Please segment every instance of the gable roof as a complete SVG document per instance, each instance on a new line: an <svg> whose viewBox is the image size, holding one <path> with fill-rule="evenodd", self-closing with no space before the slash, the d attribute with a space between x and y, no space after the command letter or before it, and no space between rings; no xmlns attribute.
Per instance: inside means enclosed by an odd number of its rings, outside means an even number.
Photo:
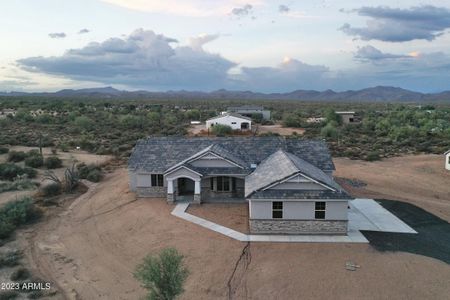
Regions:
<svg viewBox="0 0 450 300"><path fill-rule="evenodd" d="M216 119L224 118L228 116L236 117L237 118L244 119L249 121L253 120L251 118L243 116L237 113L229 112L227 112L218 116L207 119L206 121L208 121Z"/></svg>
<svg viewBox="0 0 450 300"><path fill-rule="evenodd" d="M446 155L450 153L450 150L449 150L445 152L444 155Z"/></svg>
<svg viewBox="0 0 450 300"><path fill-rule="evenodd" d="M172 136L170 137L151 137L144 139L138 141L129 159L128 166L130 170L163 173L170 168L180 163L187 162L187 160L200 152L205 153L210 150L221 156L226 156L226 158L240 163L245 163L244 167L249 175L252 171L249 166L252 164L259 164L268 157L279 149L283 149L319 168L323 170L335 170L327 145L324 141L317 140L287 139L283 137L199 137L190 138L186 137Z"/></svg>
<svg viewBox="0 0 450 300"><path fill-rule="evenodd" d="M299 174L321 185L334 192L339 192L343 190L333 179L317 167L298 157L281 149L271 155L258 166L255 171L246 177L245 196L247 197L256 192L263 190L268 187L275 184L280 183L294 175Z"/></svg>

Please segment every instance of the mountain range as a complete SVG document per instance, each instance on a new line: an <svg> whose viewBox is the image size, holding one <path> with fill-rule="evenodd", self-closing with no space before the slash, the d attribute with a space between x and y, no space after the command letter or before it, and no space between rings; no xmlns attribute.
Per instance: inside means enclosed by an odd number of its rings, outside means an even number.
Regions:
<svg viewBox="0 0 450 300"><path fill-rule="evenodd" d="M318 101L366 102L427 102L431 101L444 102L450 102L450 91L446 91L439 93L425 93L415 92L401 88L386 86L376 86L378 87L367 88L359 90L350 90L341 92L337 92L332 90L319 91L311 90L297 90L285 93L262 93L247 91L232 91L223 89L211 92L191 91L170 91L164 92L136 91L119 90L112 87L89 88L83 89L65 89L55 92L25 93L27 92L0 92L0 96L36 96L51 97L116 98L137 98L160 99L219 99L242 100L285 100Z"/></svg>

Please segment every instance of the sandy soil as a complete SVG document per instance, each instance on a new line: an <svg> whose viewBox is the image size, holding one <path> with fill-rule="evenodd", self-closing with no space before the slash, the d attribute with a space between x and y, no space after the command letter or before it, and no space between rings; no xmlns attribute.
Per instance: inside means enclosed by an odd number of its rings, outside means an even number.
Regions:
<svg viewBox="0 0 450 300"><path fill-rule="evenodd" d="M185 260L190 272L182 299L227 299L229 294L228 282L231 276L231 299L240 299L447 299L450 292L450 268L448 264L428 257L404 253L382 253L375 250L369 245L341 244L310 244L252 243L247 249L246 255L240 260L245 244L228 238L177 218L170 215L173 206L166 204L163 199L138 199L128 190L127 175L125 169L118 169L99 184L92 185L87 193L75 200L67 210L62 210L58 216L40 224L28 238L27 254L34 266L42 275L57 282L64 294L73 299L135 299L146 294L132 275L135 266L146 254L155 253L165 247L174 246L185 255ZM395 168L383 169L389 162L374 163L366 172L359 171L361 162L337 160L340 176L361 173L367 181L374 179L374 186L380 185L385 195L394 196L402 187L404 179L388 174L397 172ZM429 169L418 166L417 171L430 181L438 180ZM354 272L347 271L344 264L348 261L352 261L362 266ZM382 186L382 175L399 184L392 183L391 192ZM445 205L436 199L428 205L446 213ZM377 176L369 176L370 171L377 170L378 164L384 173ZM428 157L418 157L418 161L425 161ZM435 163L436 157L431 157L431 162ZM368 190L374 187L369 183Z"/></svg>
<svg viewBox="0 0 450 300"><path fill-rule="evenodd" d="M210 204L194 205L190 205L187 212L191 214L214 222L219 224L233 229L243 233L249 233L248 214L248 204L246 203L239 204Z"/></svg>
<svg viewBox="0 0 450 300"><path fill-rule="evenodd" d="M450 222L450 172L444 169L444 157L440 155L418 155L392 158L377 162L366 162L341 158L334 159L337 171L335 175L339 177L343 177L351 179L355 178L364 181L368 185L363 188L353 188L347 185L344 187L356 197L382 198L405 201L416 205Z"/></svg>

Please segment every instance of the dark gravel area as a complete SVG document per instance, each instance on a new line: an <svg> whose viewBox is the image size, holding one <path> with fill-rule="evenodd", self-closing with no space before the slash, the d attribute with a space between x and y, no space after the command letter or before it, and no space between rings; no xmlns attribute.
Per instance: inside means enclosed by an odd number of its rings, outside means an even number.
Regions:
<svg viewBox="0 0 450 300"><path fill-rule="evenodd" d="M450 264L450 224L446 221L414 205L403 202L383 199L377 201L385 208L398 217L411 227L416 230L419 234L391 233L367 231L363 231L364 236L369 240L371 245L380 251L399 251L422 255L434 258Z"/></svg>

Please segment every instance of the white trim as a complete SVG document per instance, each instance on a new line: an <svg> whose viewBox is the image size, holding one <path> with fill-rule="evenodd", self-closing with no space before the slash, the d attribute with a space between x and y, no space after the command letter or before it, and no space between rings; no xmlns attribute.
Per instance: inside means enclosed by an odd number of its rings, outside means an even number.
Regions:
<svg viewBox="0 0 450 300"><path fill-rule="evenodd" d="M332 191L336 191L335 189L312 178L308 176L307 176L301 172L298 172L293 175L280 181L278 181L260 189L258 190L262 190L264 191L278 185L283 183L300 174L301 175L306 178L313 182L322 186ZM258 191L256 190L257 191L252 191L254 192Z"/></svg>
<svg viewBox="0 0 450 300"><path fill-rule="evenodd" d="M204 176L202 174L195 171L183 165L181 166L180 166L173 170L167 173L164 173L164 177L174 178L169 176L168 175L170 174L182 168L183 168L196 174L200 176L200 177ZM175 178L185 177L187 176L179 176L181 177L177 177Z"/></svg>
<svg viewBox="0 0 450 300"><path fill-rule="evenodd" d="M247 201L268 202L280 201L287 202L348 202L353 200L353 198L351 199L301 199L281 198L254 198L246 198Z"/></svg>

